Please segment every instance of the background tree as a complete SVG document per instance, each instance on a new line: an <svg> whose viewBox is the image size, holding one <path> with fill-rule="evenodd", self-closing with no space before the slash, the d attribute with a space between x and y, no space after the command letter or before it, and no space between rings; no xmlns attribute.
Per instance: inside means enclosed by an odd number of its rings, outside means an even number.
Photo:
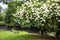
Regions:
<svg viewBox="0 0 60 40"><path fill-rule="evenodd" d="M5 20L6 24L10 24L13 20L13 18L12 14L16 13L16 3L15 2L12 2L8 3L8 9L6 11L6 16Z"/></svg>
<svg viewBox="0 0 60 40"><path fill-rule="evenodd" d="M0 5L0 20L2 20L1 11L2 7Z"/></svg>
<svg viewBox="0 0 60 40"><path fill-rule="evenodd" d="M11 1L13 2L9 2L8 5L8 9L6 10L6 14L5 21L7 25L12 26L18 25L14 20L15 16L14 18L12 14L15 14L17 9L17 6L21 6L22 2L23 1Z"/></svg>
<svg viewBox="0 0 60 40"><path fill-rule="evenodd" d="M0 5L0 13L2 8Z"/></svg>

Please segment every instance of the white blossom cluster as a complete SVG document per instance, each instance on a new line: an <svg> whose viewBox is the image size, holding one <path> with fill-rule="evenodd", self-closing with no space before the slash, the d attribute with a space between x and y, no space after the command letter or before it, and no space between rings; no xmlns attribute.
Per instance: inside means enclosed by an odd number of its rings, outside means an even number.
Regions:
<svg viewBox="0 0 60 40"><path fill-rule="evenodd" d="M20 19L16 20L18 19L14 19L17 21L22 25L26 26L29 25L27 26L31 25L30 26L33 24L37 26L44 25L45 22L46 24L47 20L48 19L49 19L48 22L51 22L49 23L50 27L52 25L50 23L52 22L51 18L53 17L53 15L56 16L60 15L60 7L58 3L52 2L50 4L50 0L49 1L47 0L46 3L34 1L28 1L23 4L21 5L23 6L17 6L17 9L16 14L11 14L15 17ZM32 23L31 21L32 19ZM54 0L52 0L52 1L53 1ZM54 14L55 14L56 15L54 15ZM19 20L21 21L18 21Z"/></svg>

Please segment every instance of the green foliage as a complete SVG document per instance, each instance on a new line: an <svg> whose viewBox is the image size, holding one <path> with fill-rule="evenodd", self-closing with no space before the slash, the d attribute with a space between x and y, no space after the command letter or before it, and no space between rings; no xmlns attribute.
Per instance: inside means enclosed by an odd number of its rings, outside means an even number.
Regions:
<svg viewBox="0 0 60 40"><path fill-rule="evenodd" d="M2 8L0 5L0 13Z"/></svg>
<svg viewBox="0 0 60 40"><path fill-rule="evenodd" d="M0 21L4 21L5 19L5 13L2 13L1 11L0 16Z"/></svg>
<svg viewBox="0 0 60 40"><path fill-rule="evenodd" d="M4 21L0 21L0 27L2 24L2 26L6 25Z"/></svg>
<svg viewBox="0 0 60 40"><path fill-rule="evenodd" d="M8 9L6 11L6 16L5 21L7 24L12 23L10 22L14 20L12 20L13 18L12 14L16 13L16 3L15 2L11 2L9 3L8 4Z"/></svg>
<svg viewBox="0 0 60 40"><path fill-rule="evenodd" d="M4 23L5 17L5 13L2 13L1 11L0 16L0 25L5 25L5 21Z"/></svg>
<svg viewBox="0 0 60 40"><path fill-rule="evenodd" d="M18 6L22 5L22 1L11 1L13 2L9 2L8 5L8 9L6 11L5 21L6 25L8 24L10 26L17 26L18 25L19 27L19 24L14 21L15 16L14 18L12 14L15 14L17 10L17 6Z"/></svg>

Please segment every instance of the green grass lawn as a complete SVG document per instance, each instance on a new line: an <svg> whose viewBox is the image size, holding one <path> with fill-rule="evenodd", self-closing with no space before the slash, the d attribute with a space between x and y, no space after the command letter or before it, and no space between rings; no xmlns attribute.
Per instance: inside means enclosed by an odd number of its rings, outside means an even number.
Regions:
<svg viewBox="0 0 60 40"><path fill-rule="evenodd" d="M16 31L11 32L9 31L0 31L0 40L59 40L59 39L52 37L45 36L41 36L38 34L29 34L28 32L22 31L18 31L20 32Z"/></svg>

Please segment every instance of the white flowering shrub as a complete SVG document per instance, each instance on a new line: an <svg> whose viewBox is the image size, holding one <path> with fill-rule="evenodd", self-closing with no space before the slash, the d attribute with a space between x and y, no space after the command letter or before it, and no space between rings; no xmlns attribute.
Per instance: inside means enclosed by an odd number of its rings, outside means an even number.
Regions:
<svg viewBox="0 0 60 40"><path fill-rule="evenodd" d="M55 2L57 1L51 0L47 0L44 4L43 0L42 2L34 1L28 1L21 5L22 6L17 6L17 9L16 14L12 14L15 18L14 17L14 21L21 25L23 27L31 27L31 26L35 27L39 27L43 26L47 28L47 29L50 28L54 27L55 29L57 27L57 23L58 17L56 16L60 15L60 4L58 2L60 1ZM56 26L56 27L55 28L55 26Z"/></svg>
<svg viewBox="0 0 60 40"><path fill-rule="evenodd" d="M58 20L60 20L58 17L60 17L60 0L47 0L46 4L47 3L48 9L49 9L50 13L48 17L50 19L50 23L49 23L51 26L50 27L53 27L55 31L58 29ZM50 18L49 17L50 17Z"/></svg>

